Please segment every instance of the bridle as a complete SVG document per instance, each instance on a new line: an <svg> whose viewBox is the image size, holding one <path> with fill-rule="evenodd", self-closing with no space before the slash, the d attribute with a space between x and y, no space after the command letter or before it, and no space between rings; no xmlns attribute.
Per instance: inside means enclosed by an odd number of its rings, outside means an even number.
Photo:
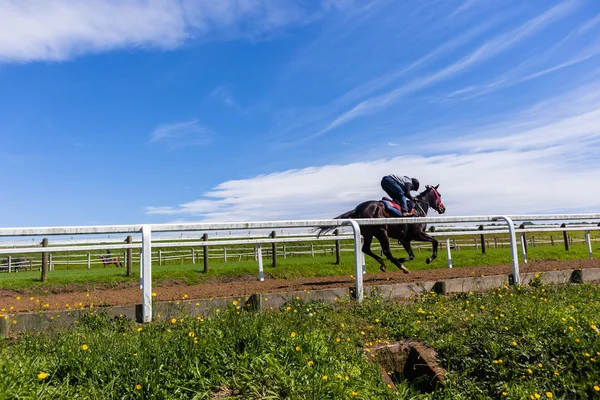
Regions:
<svg viewBox="0 0 600 400"><path fill-rule="evenodd" d="M427 185L426 189L430 189L434 194L436 201L436 205L432 208L436 209L436 211L440 212L441 208L445 208L441 200L441 195L440 197L439 193L435 187ZM415 207L418 207L423 216L427 216L425 212L421 206L418 200L421 198L421 194L415 198Z"/></svg>

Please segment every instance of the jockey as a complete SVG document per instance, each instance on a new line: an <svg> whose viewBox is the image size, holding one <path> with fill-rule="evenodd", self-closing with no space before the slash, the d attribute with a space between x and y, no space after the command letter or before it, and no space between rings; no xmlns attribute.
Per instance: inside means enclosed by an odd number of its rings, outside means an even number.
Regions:
<svg viewBox="0 0 600 400"><path fill-rule="evenodd" d="M402 207L402 216L412 216L414 213L414 209L408 210L407 202L407 198L413 201L415 200L410 193L412 191L417 191L419 188L419 181L415 178L410 178L407 176L398 176L390 174L382 178L381 185L382 189L397 203Z"/></svg>

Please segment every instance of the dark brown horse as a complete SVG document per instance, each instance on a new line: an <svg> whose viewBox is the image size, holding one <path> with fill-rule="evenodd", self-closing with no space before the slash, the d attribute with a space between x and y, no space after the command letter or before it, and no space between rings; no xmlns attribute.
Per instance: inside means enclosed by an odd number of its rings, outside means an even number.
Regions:
<svg viewBox="0 0 600 400"><path fill-rule="evenodd" d="M121 265L119 257L112 256L108 250L106 255L100 254L102 255L98 255L98 258L102 260L105 269L108 265L113 264L117 266L117 267L121 267L123 265Z"/></svg>
<svg viewBox="0 0 600 400"><path fill-rule="evenodd" d="M361 233L364 239L362 251L378 261L382 271L386 272L386 266L383 259L372 252L370 248L374 236L380 242L383 253L389 260L405 273L409 273L408 269L404 267L403 262L413 260L415 256L411 246L411 241L418 241L431 242L433 250L432 256L426 260L427 264L431 263L437 257L438 241L426 233L426 224L411 224L401 225L396 224L392 225L361 225ZM384 201L371 200L359 204L355 209L334 218L336 219L388 218L397 217L385 207ZM434 209L441 215L446 211L437 186L426 186L426 190L415 197L415 217L425 217L430 207ZM403 246L408 254L408 258L396 259L390 251L390 238L397 239ZM318 235L325 233L336 227L324 227L319 229Z"/></svg>

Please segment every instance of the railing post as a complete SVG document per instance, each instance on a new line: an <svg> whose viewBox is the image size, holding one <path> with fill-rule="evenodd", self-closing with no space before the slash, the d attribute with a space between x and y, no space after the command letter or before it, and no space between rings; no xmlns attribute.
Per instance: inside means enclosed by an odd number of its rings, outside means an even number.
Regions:
<svg viewBox="0 0 600 400"><path fill-rule="evenodd" d="M256 248L258 265L259 269L259 279L261 282L264 281L264 273L263 264L262 249L262 245L259 243Z"/></svg>
<svg viewBox="0 0 600 400"><path fill-rule="evenodd" d="M152 263L151 250L152 252L151 235L151 225L144 225L142 228L142 273L142 314L143 322L152 322L152 279L151 277Z"/></svg>
<svg viewBox="0 0 600 400"><path fill-rule="evenodd" d="M277 246L275 242L273 242L272 245L272 265L273 267L277 267ZM271 236L274 240L276 237L276 232L274 229L271 233Z"/></svg>
<svg viewBox="0 0 600 400"><path fill-rule="evenodd" d="M127 277L131 277L132 273L132 250L134 249L128 248L127 251L127 258L126 271L126 275ZM132 244L132 236L128 235L126 240L128 244Z"/></svg>
<svg viewBox="0 0 600 400"><path fill-rule="evenodd" d="M11 273L12 271L12 258L9 254L8 259L8 273Z"/></svg>
<svg viewBox="0 0 600 400"><path fill-rule="evenodd" d="M335 243L336 263L336 265L341 265L341 252L340 241L336 239ZM339 229L335 229L334 234L337 236L339 236Z"/></svg>
<svg viewBox="0 0 600 400"><path fill-rule="evenodd" d="M87 253L87 269L91 269L91 254L89 253Z"/></svg>
<svg viewBox="0 0 600 400"><path fill-rule="evenodd" d="M451 250L450 245L450 239L448 236L446 239L446 248L448 263L448 268L452 268L453 267L452 262Z"/></svg>
<svg viewBox="0 0 600 400"><path fill-rule="evenodd" d="M355 268L355 277L356 295L356 299L358 302L362 302L364 298L363 287L363 261L361 245L361 234L360 227L355 220L349 220L353 230L354 236L354 246Z"/></svg>
<svg viewBox="0 0 600 400"><path fill-rule="evenodd" d="M593 259L592 247L590 237L590 231L585 231L585 237L588 249L589 258L592 259Z"/></svg>
<svg viewBox="0 0 600 400"><path fill-rule="evenodd" d="M513 283L516 285L520 285L520 279L518 259L517 244L516 236L513 222L511 218L507 216L498 216L493 218L493 220L497 220L501 219L505 221L508 225L510 242L512 259L513 279Z"/></svg>
<svg viewBox="0 0 600 400"><path fill-rule="evenodd" d="M524 263L527 263L527 253L526 242L526 238L524 233L521 233L521 238L520 236L521 241L521 245L522 255Z"/></svg>

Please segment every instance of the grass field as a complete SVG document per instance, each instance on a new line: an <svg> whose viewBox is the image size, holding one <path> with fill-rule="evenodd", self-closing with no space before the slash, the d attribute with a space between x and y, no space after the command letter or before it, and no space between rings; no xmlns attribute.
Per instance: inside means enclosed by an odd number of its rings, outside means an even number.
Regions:
<svg viewBox="0 0 600 400"><path fill-rule="evenodd" d="M122 283L139 281L139 266L134 264L133 277L126 277L124 268L96 266L88 270L84 265L72 265L68 270L63 266L49 272L47 282L41 283L39 271L0 274L0 287L7 289L47 289L57 287L85 285L91 284L99 288L116 286ZM314 258L309 255L297 256L285 259L278 257L278 267L272 267L270 259L264 258L264 269L268 279L277 279L324 276L349 275L354 273L353 252L342 252L342 266L335 265L335 256L330 255L316 254ZM211 277L227 276L258 275L258 265L256 261L224 262L211 260L209 273L204 274L202 263L188 264L153 265L153 281L157 284L165 280L178 280L191 284L200 283ZM452 252L453 267L478 266L508 264L512 261L509 248L487 249L487 254L483 255L480 250L470 248ZM573 244L568 252L560 245L552 246L548 245L529 247L528 260L555 260L582 259L588 257L586 244ZM446 250L439 251L438 258L434 263L427 265L424 260L431 254L430 249L415 252L417 258L405 264L410 270L418 270L440 268L447 268ZM371 258L366 255L367 272L379 272L379 265ZM406 253L402 250L395 250L394 254L402 258ZM391 271L396 268L390 263L386 262ZM598 245L594 244L594 249L598 252Z"/></svg>
<svg viewBox="0 0 600 400"><path fill-rule="evenodd" d="M544 287L542 276L527 287L505 287L486 294L466 294L447 298L429 292L401 304L373 297L360 304L344 301L334 304L290 302L275 312L244 311L242 298L221 310L211 310L208 314L191 318L180 315L163 316L151 324L139 326L128 320L97 314L84 316L74 329L25 334L14 341L0 337L0 398L86 398L103 399L114 398L207 399L212 398L253 399L597 399L600 395L600 292L596 286L586 284ZM367 349L379 343L392 342L401 339L419 340L437 350L441 366L449 371L446 384L433 393L421 393L401 376L394 378L399 392L394 392L384 384Z"/></svg>

